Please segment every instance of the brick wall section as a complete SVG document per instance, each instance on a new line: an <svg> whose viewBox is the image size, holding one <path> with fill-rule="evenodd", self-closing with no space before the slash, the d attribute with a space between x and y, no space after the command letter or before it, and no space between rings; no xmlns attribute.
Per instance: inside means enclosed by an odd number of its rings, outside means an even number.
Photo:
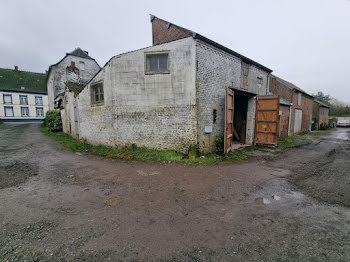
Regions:
<svg viewBox="0 0 350 262"><path fill-rule="evenodd" d="M291 122L290 131L292 135L294 132L295 110L300 108L302 111L302 122L301 131L305 131L309 130L310 122L310 117L312 117L313 111L313 98L307 95L296 90L292 90L282 83L278 81L273 75L270 79L270 83L269 87L271 92L276 95L278 95L284 100L289 103L293 103L292 107ZM302 97L301 99L301 103L302 104L298 105L298 95L300 92Z"/></svg>
<svg viewBox="0 0 350 262"><path fill-rule="evenodd" d="M280 115L279 122L279 136L282 137L288 136L289 118L290 110L290 106L280 105L280 111L282 114Z"/></svg>
<svg viewBox="0 0 350 262"><path fill-rule="evenodd" d="M316 119L315 122L316 120L315 126L317 130L319 128L321 124L328 124L328 118L329 110L328 108L321 105L315 101L314 100L313 107L313 115Z"/></svg>
<svg viewBox="0 0 350 262"><path fill-rule="evenodd" d="M296 118L295 117L295 109L301 109L302 111L302 120L301 131L308 131L310 126L310 118L312 117L313 107L313 102L314 102L313 98L302 93L301 94L301 103L302 104L298 105L298 94L301 92L293 92L293 106L292 119ZM293 131L294 129L293 120L291 130Z"/></svg>
<svg viewBox="0 0 350 262"><path fill-rule="evenodd" d="M319 122L320 126L322 124L328 124L329 110L327 107L320 106L319 111Z"/></svg>
<svg viewBox="0 0 350 262"><path fill-rule="evenodd" d="M152 21L152 37L153 45L156 45L169 42L180 39L186 38L192 36L192 34L188 31L177 27L170 24L170 27L168 27L168 23L162 20L155 17Z"/></svg>

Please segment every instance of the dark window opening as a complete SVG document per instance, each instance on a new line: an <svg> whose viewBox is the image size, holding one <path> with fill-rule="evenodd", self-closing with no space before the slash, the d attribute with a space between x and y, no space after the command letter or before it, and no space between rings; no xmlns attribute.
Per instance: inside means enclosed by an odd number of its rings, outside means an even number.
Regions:
<svg viewBox="0 0 350 262"><path fill-rule="evenodd" d="M217 111L215 108L213 111L213 122L215 125L217 118Z"/></svg>

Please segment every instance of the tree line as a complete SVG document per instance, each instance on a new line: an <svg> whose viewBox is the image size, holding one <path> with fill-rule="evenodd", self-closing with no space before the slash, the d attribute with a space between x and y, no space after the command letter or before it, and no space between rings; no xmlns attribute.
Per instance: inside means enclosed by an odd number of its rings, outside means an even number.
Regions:
<svg viewBox="0 0 350 262"><path fill-rule="evenodd" d="M350 106L347 104L341 102L336 99L333 98L329 95L324 94L324 93L320 91L316 94L313 94L314 97L318 100L328 105L329 107L329 115L332 116L350 116Z"/></svg>

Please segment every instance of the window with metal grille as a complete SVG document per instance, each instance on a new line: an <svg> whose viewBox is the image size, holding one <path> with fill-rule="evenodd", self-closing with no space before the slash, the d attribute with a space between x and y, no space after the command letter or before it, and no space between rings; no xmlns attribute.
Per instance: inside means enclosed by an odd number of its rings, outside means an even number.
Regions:
<svg viewBox="0 0 350 262"><path fill-rule="evenodd" d="M19 96L20 100L20 104L23 105L28 105L28 96L26 95L21 95Z"/></svg>
<svg viewBox="0 0 350 262"><path fill-rule="evenodd" d="M44 112L43 107L36 107L36 116L39 117L43 117L44 116Z"/></svg>
<svg viewBox="0 0 350 262"><path fill-rule="evenodd" d="M42 96L35 96L35 104L38 105L43 105L43 103Z"/></svg>
<svg viewBox="0 0 350 262"><path fill-rule="evenodd" d="M146 73L169 73L168 53L160 53L158 54L146 54Z"/></svg>
<svg viewBox="0 0 350 262"><path fill-rule="evenodd" d="M29 107L21 107L21 116L29 116Z"/></svg>
<svg viewBox="0 0 350 262"><path fill-rule="evenodd" d="M94 104L103 104L104 102L104 97L103 84L101 81L100 83L92 84L91 87L91 103Z"/></svg>

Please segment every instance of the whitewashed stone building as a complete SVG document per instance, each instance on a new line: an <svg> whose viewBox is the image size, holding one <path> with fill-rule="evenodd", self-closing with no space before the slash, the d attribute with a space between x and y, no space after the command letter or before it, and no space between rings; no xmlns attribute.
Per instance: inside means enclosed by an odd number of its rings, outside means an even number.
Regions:
<svg viewBox="0 0 350 262"><path fill-rule="evenodd" d="M271 70L233 51L198 34L151 15L153 39L153 46L114 56L106 64L76 97L78 128L74 130L76 136L94 144L103 144L113 146L120 146L132 144L160 149L172 149L184 152L192 145L198 145L201 152L209 152L215 150L215 137L224 136L225 130L225 95L227 89L234 90L235 104L235 136L230 137L238 143L253 144L254 139L256 96L268 94L268 81Z"/></svg>
<svg viewBox="0 0 350 262"><path fill-rule="evenodd" d="M75 50L71 52L66 54L59 62L50 66L48 71L47 80L47 90L49 101L49 109L52 110L58 107L58 101L63 97L65 92L67 89L65 83L69 81L74 82L80 82L85 83L89 82L94 75L100 70L100 67L96 61L88 55L88 52L83 50L77 47Z"/></svg>

